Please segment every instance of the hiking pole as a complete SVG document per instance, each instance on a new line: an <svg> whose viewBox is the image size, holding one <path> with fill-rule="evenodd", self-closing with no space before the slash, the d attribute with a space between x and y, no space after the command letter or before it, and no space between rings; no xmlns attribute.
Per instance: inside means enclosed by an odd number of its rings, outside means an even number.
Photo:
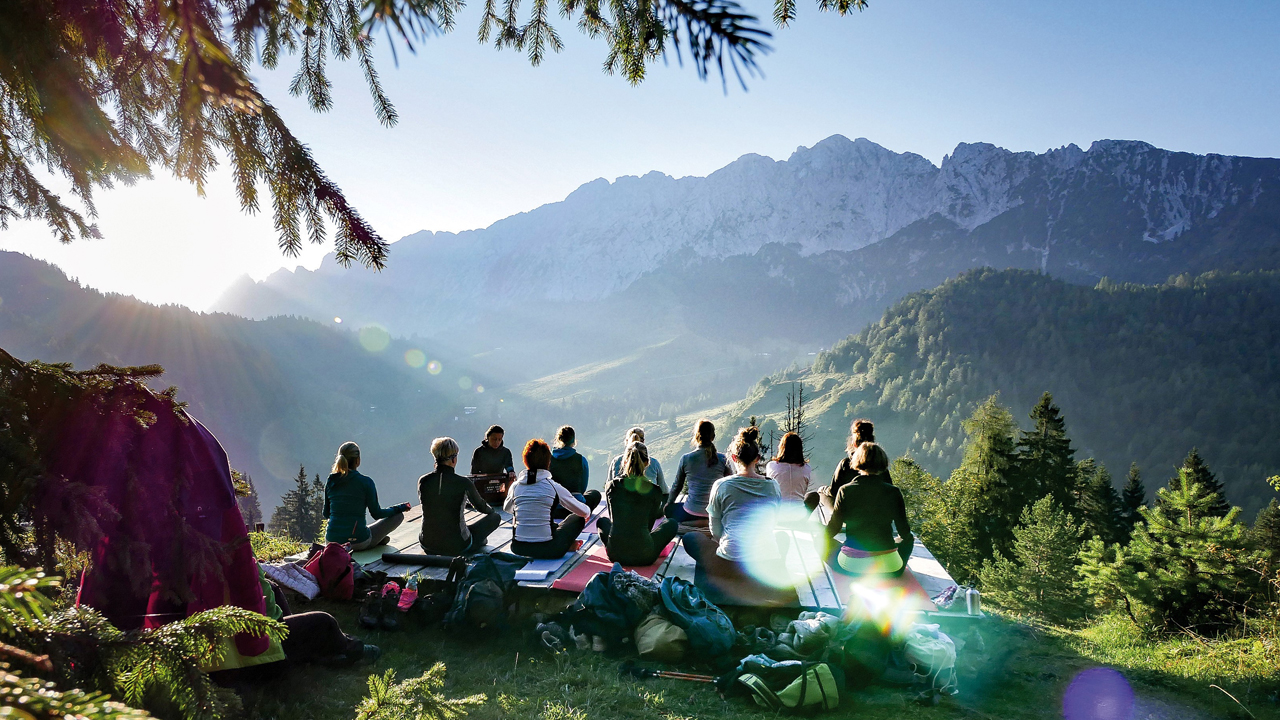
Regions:
<svg viewBox="0 0 1280 720"><path fill-rule="evenodd" d="M717 680L714 676L693 674L674 671L653 670L635 666L633 661L628 660L621 667L621 674L630 676L638 679L659 678L681 680L706 683L713 683Z"/></svg>

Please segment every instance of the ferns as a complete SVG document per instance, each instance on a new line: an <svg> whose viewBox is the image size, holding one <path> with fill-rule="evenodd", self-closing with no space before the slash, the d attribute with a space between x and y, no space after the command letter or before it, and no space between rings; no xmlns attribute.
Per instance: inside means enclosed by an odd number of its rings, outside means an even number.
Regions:
<svg viewBox="0 0 1280 720"><path fill-rule="evenodd" d="M448 720L465 716L468 708L484 703L487 698L482 694L461 698L449 698L438 692L444 685L445 667L443 663L437 663L419 677L395 684L395 669L389 669L382 675L371 675L368 680L369 694L357 708L356 720L416 720L423 718L434 720Z"/></svg>

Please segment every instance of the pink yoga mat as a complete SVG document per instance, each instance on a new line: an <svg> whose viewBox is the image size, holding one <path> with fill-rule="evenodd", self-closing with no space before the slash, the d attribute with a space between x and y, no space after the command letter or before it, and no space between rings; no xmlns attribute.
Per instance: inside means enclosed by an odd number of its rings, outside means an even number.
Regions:
<svg viewBox="0 0 1280 720"><path fill-rule="evenodd" d="M552 584L552 589L581 592L596 573L609 571L613 563L608 558L606 549L603 543L596 543L584 557L580 563ZM625 567L646 578L652 578L665 561L678 540L672 540L661 552L658 560L651 565L640 567Z"/></svg>

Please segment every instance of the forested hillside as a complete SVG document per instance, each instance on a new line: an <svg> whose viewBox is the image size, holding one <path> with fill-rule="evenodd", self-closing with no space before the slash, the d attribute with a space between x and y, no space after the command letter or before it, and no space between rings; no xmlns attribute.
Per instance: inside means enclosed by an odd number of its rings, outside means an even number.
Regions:
<svg viewBox="0 0 1280 720"><path fill-rule="evenodd" d="M1081 458L1092 456L1105 463L1117 479L1135 461L1155 485L1163 482L1194 446L1224 482L1229 501L1253 511L1272 495L1263 479L1280 471L1280 443L1276 442L1274 419L1280 395L1280 273L1183 275L1156 286L1120 285L1105 280L1092 288L1069 284L1034 271L971 271L934 289L913 294L890 308L881 320L820 354L811 370L776 375L757 386L741 415L779 413L794 379L815 391L808 407L816 441L811 453L824 473L838 460L850 419L863 416L877 422L877 434L893 453L908 453L934 472L944 473L958 465L964 435L961 424L985 398L997 393L1025 427L1027 414L1045 391L1053 392Z"/></svg>
<svg viewBox="0 0 1280 720"><path fill-rule="evenodd" d="M253 477L267 515L302 464L325 477L338 444L353 439L365 447L366 466L392 500L409 500L417 477L431 467L429 444L433 436L449 432L463 439L479 438L485 425L501 414L499 398L479 390L490 379L467 369L466 361L441 354L428 345L395 339L375 328L345 331L308 320L282 317L257 322L223 314L199 314L178 306L155 307L124 296L101 294L70 281L57 268L15 253L0 253L0 346L23 360L73 363L80 369L104 362L119 365L162 365L166 371L159 384L179 386L178 399L189 403L192 414L206 424L226 447L234 465ZM481 408L467 415L466 407Z"/></svg>

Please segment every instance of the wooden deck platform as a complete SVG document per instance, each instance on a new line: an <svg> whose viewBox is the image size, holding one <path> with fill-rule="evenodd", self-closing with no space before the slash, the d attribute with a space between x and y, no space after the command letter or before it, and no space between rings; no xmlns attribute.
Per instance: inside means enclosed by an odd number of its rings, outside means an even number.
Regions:
<svg viewBox="0 0 1280 720"><path fill-rule="evenodd" d="M791 539L786 561L789 572L795 582L800 609L822 610L836 614L844 612L849 591L838 584L852 581L834 572L821 561L813 533L801 528L781 528ZM389 563L381 559L385 553L423 553L418 538L422 520L420 506L408 511L404 522L390 537L387 545L353 554L354 559L370 570L386 572L390 577L406 577L416 572L422 577L443 579L447 572L444 568ZM934 597L957 584L918 539L908 564L908 570L928 597ZM582 548L556 571L541 580L519 582L525 588L549 590L555 581L571 571L600 540L598 534L584 531ZM694 562L678 542L653 577L657 582L668 576L681 578L692 582L694 578ZM510 515L502 512L503 522L489 538L484 552L509 551L513 530ZM917 609L928 614L944 616L967 616L964 612L939 611L930 603L922 602ZM476 522L481 514L468 509L467 522ZM602 502L593 519L605 510ZM587 531L594 529L594 522L588 521ZM821 520L820 509L814 519Z"/></svg>

